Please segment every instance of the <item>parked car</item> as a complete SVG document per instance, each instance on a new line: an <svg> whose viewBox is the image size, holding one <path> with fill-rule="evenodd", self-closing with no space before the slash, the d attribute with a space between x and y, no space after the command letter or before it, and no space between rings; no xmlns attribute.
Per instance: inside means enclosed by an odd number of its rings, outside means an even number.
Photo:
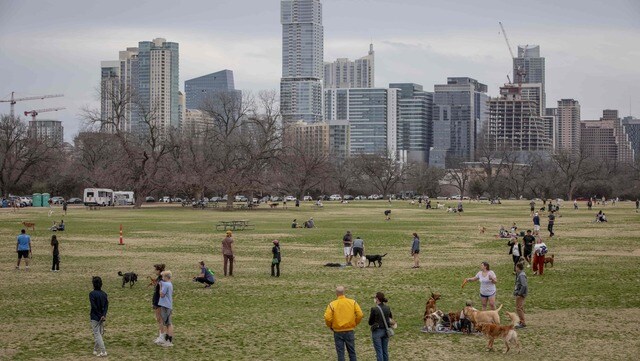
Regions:
<svg viewBox="0 0 640 361"><path fill-rule="evenodd" d="M64 198L59 196L56 196L51 198L52 204L62 204L64 202Z"/></svg>
<svg viewBox="0 0 640 361"><path fill-rule="evenodd" d="M337 194L334 194L329 197L330 202L331 201L338 201L342 200L342 197L341 196Z"/></svg>
<svg viewBox="0 0 640 361"><path fill-rule="evenodd" d="M382 195L373 194L367 197L369 198L367 199L372 200L379 200L383 198Z"/></svg>
<svg viewBox="0 0 640 361"><path fill-rule="evenodd" d="M278 202L283 200L282 197L274 196L273 196L269 199L273 202Z"/></svg>
<svg viewBox="0 0 640 361"><path fill-rule="evenodd" d="M69 198L67 201L68 204L81 204L83 203L82 199L78 198Z"/></svg>
<svg viewBox="0 0 640 361"><path fill-rule="evenodd" d="M313 199L312 197L307 195L308 196L304 196L303 199L305 201L312 201Z"/></svg>
<svg viewBox="0 0 640 361"><path fill-rule="evenodd" d="M248 198L246 196L242 195L236 195L234 201L237 202L247 202L248 200Z"/></svg>
<svg viewBox="0 0 640 361"><path fill-rule="evenodd" d="M219 202L223 199L221 197L215 196L213 197L212 197L208 200L211 202Z"/></svg>
<svg viewBox="0 0 640 361"><path fill-rule="evenodd" d="M21 196L23 197L19 197L21 203L24 204L23 207L30 206L32 206L32 198L26 197L28 196Z"/></svg>
<svg viewBox="0 0 640 361"><path fill-rule="evenodd" d="M286 201L295 201L297 198L293 196L289 195L291 196L286 196Z"/></svg>
<svg viewBox="0 0 640 361"><path fill-rule="evenodd" d="M343 198L346 201L354 200L354 197L351 195L344 195Z"/></svg>
<svg viewBox="0 0 640 361"><path fill-rule="evenodd" d="M145 202L151 203L152 202L156 202L155 198L151 196L149 196L145 198Z"/></svg>

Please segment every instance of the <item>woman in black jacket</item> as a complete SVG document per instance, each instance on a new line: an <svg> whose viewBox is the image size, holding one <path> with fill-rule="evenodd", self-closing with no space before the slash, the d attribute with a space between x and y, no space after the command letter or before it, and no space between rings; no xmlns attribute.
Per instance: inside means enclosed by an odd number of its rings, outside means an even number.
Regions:
<svg viewBox="0 0 640 361"><path fill-rule="evenodd" d="M386 328L391 328L392 327L391 323L392 315L390 308L386 304L387 300L383 292L377 292L374 299L376 306L371 308L368 324L371 326L372 338L373 345L376 353L376 361L389 361L388 346L389 339Z"/></svg>
<svg viewBox="0 0 640 361"><path fill-rule="evenodd" d="M519 240L516 236L512 236L510 240L507 244L509 247L509 254L513 256L512 257L514 265L514 270L513 274L516 274L516 266L517 264L524 255L522 250L522 246Z"/></svg>
<svg viewBox="0 0 640 361"><path fill-rule="evenodd" d="M279 265L281 261L281 255L279 241L277 240L273 240L274 247L273 245L272 249L272 253L273 255L271 267L271 276L274 277L279 277L280 275L280 269Z"/></svg>

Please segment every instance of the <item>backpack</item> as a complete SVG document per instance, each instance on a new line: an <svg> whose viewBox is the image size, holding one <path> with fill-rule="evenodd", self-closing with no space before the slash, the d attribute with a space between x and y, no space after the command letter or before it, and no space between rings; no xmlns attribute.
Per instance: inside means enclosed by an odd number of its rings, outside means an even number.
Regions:
<svg viewBox="0 0 640 361"><path fill-rule="evenodd" d="M543 256L547 254L548 250L546 246L542 246L538 251L537 253L541 256Z"/></svg>
<svg viewBox="0 0 640 361"><path fill-rule="evenodd" d="M214 272L209 268L208 268L206 269L209 274L211 274L212 278L213 277L215 283L215 279Z"/></svg>

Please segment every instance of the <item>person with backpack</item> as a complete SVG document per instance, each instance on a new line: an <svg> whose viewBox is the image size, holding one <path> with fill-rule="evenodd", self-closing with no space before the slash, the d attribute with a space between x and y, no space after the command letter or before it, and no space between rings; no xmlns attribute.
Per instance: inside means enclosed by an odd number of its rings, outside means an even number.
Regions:
<svg viewBox="0 0 640 361"><path fill-rule="evenodd" d="M392 319L392 314L390 308L386 303L388 302L383 292L377 292L374 299L376 306L371 308L368 323L371 329L371 334L373 346L376 353L376 361L389 361L389 356L388 349L389 337L393 335L392 327L396 324Z"/></svg>
<svg viewBox="0 0 640 361"><path fill-rule="evenodd" d="M547 247L540 237L538 237L534 246L534 251L533 249L534 254L533 267L534 275L543 275L545 256L548 251Z"/></svg>
<svg viewBox="0 0 640 361"><path fill-rule="evenodd" d="M194 283L195 282L203 283L205 284L204 288L210 288L212 284L214 284L215 280L213 271L206 267L204 261L199 261L199 265L201 272L199 276L193 278Z"/></svg>

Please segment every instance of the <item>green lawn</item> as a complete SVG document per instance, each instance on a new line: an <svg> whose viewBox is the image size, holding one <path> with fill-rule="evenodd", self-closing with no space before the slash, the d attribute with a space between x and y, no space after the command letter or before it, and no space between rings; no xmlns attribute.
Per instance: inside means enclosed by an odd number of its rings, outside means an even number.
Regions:
<svg viewBox="0 0 640 361"><path fill-rule="evenodd" d="M90 329L88 295L93 274L102 276L110 304L105 340L110 359L212 360L335 360L332 334L323 323L324 308L334 297L335 285L346 285L348 296L357 299L366 315L355 336L360 360L376 359L366 323L375 291L384 291L399 327L389 345L392 360L450 359L471 361L484 356L485 339L475 336L428 334L420 332L425 303L431 290L443 294L437 306L445 312L460 310L468 298L479 306L478 283L459 288L463 278L475 275L481 261L488 260L498 276L498 301L509 311L514 311L512 264L505 241L492 237L502 223L506 228L515 221L522 230L531 227L527 201L508 201L501 205L467 202L462 217L442 210L423 210L406 202L358 201L346 205L327 201L323 210L304 202L300 209L243 211L195 210L172 206L90 211L72 207L64 218L68 230L57 234L61 243L61 273L50 273L49 224L62 216L59 208L50 219L46 209L0 210L1 251L0 256L0 359L91 359L93 340ZM534 277L528 268L530 291L526 306L528 328L519 332L524 354L542 359L635 359L640 348L640 230L640 217L630 202L604 208L610 223L600 224L591 223L597 210L571 210L568 201L556 223L556 238L545 240L556 260L555 268L546 269L544 277ZM151 307L152 288L146 286L154 263L164 262L174 275L174 298L175 347L168 349L153 344L157 331ZM323 268L324 263L342 261L341 237L347 229L364 239L367 253L387 253L382 268ZM235 232L237 259L234 277L222 278L221 233L214 229L218 220L248 219L257 225L254 231ZM15 239L24 221L35 221L33 264L29 272L15 270ZM217 275L217 283L209 291L191 282L200 260L204 260ZM281 278L270 278L271 241L275 238L280 238L283 258ZM411 269L410 244L413 231L422 237L421 269ZM141 281L131 289L122 287L117 272L137 272ZM317 229L290 229L291 219L302 221L314 216ZM118 246L119 224L123 225L126 245ZM393 209L391 222L384 221L383 210ZM514 359L496 352L491 358ZM479 234L478 227L487 226L487 234ZM496 342L496 351L502 351L503 343Z"/></svg>

